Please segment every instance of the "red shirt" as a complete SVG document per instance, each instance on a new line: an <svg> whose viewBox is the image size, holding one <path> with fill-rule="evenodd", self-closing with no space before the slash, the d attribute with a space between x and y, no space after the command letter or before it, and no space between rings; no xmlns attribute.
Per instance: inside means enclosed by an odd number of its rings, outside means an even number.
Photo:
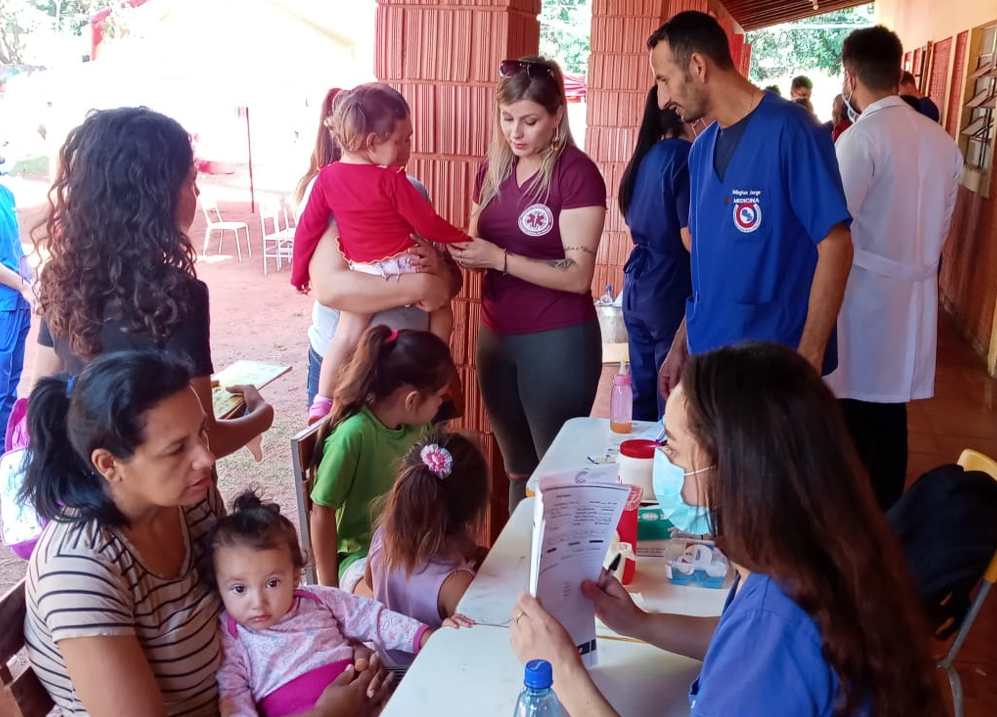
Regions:
<svg viewBox="0 0 997 717"><path fill-rule="evenodd" d="M514 254L541 260L557 260L565 257L559 223L560 213L565 210L593 206L605 208L607 193L605 183L595 163L582 151L574 147L565 147L555 166L548 196L536 198L529 197L530 179L521 187L517 185L515 168L501 186L499 194L479 213L477 234ZM577 325L596 317L591 292L580 294L546 288L494 270L487 270L484 282L482 301L482 320L489 329L500 334L524 334L552 330ZM487 165L483 165L477 176L473 200L479 204L481 188Z"/></svg>
<svg viewBox="0 0 997 717"><path fill-rule="evenodd" d="M409 235L416 233L431 241L439 243L460 243L472 240L467 234L440 217L425 198L410 183L403 167L384 167L377 165L336 162L322 167L319 173L305 209L295 230L291 279L293 286L302 287L309 282L308 265L314 251L330 220L334 215L338 228L340 249L348 261L363 263L377 262L401 254L416 244Z"/></svg>
<svg viewBox="0 0 997 717"><path fill-rule="evenodd" d="M852 126L853 123L850 120L846 119L835 125L832 131L832 141L836 142L841 135L845 131Z"/></svg>

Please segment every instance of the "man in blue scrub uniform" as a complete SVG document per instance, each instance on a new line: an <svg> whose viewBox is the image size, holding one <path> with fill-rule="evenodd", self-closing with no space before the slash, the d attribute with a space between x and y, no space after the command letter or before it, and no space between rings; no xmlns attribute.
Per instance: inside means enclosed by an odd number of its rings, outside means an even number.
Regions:
<svg viewBox="0 0 997 717"><path fill-rule="evenodd" d="M676 14L648 39L651 63L659 89L688 123L707 116L716 120L694 143L689 160L691 178L692 294L686 306L686 318L659 373L659 388L666 397L675 386L690 352L699 353L749 340L771 340L794 347L823 375L835 369L837 358L833 332L852 261L850 219L831 140L808 110L755 87L735 70L725 32L711 15L693 11Z"/></svg>
<svg viewBox="0 0 997 717"><path fill-rule="evenodd" d="M0 436L4 433L15 401L18 384L22 373L26 339L30 328L32 291L20 240L14 197L9 189L0 184Z"/></svg>

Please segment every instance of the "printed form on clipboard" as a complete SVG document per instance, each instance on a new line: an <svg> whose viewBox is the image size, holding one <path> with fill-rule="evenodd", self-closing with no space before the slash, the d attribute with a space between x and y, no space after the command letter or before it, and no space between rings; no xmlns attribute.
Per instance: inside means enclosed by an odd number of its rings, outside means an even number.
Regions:
<svg viewBox="0 0 997 717"><path fill-rule="evenodd" d="M535 499L530 578L530 593L541 601L545 609L561 623L576 644L587 668L597 665L595 605L581 593L581 583L586 580L597 581L630 492L630 487L617 483L616 467L595 466L541 477L538 482L539 490Z"/></svg>

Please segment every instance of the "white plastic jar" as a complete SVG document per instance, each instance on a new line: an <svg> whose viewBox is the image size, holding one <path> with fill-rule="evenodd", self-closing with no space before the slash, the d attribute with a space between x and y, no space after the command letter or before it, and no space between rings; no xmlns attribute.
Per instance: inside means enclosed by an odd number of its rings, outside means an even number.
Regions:
<svg viewBox="0 0 997 717"><path fill-rule="evenodd" d="M639 486L643 489L644 500L653 500L653 464L654 452L657 446L656 441L645 439L631 439L621 443L617 459L620 482L624 483Z"/></svg>

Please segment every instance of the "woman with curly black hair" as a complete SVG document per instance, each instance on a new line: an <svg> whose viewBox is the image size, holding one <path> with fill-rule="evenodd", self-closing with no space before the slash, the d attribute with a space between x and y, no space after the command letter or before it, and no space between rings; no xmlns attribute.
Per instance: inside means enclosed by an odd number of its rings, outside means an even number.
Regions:
<svg viewBox="0 0 997 717"><path fill-rule="evenodd" d="M271 426L274 411L252 386L241 387L249 412L239 419L219 420L213 416L210 379L213 370L209 339L209 306L207 286L196 278L194 264L196 255L187 233L195 215L198 192L189 135L177 121L146 108L121 108L95 112L70 133L60 152L58 173L49 194L47 217L32 234L33 241L49 255L38 283L41 312L36 378L64 371L76 376L93 357L116 351L159 348L182 358L191 365L193 386L208 416L207 430L214 455L228 455Z"/></svg>

